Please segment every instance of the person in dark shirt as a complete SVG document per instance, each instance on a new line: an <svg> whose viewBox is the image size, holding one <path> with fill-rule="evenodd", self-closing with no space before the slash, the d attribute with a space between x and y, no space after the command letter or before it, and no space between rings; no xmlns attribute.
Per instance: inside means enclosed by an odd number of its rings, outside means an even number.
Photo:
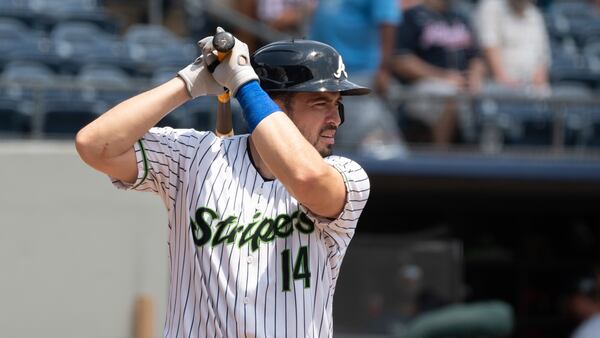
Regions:
<svg viewBox="0 0 600 338"><path fill-rule="evenodd" d="M477 45L476 37L467 19L452 11L449 0L424 0L422 4L409 9L405 14L404 20L398 29L396 51L394 61L394 74L409 86L410 97L416 98L407 103L407 113L416 119L420 120L430 127L432 141L439 145L447 145L454 140L459 122L459 112L464 111L454 99L440 100L440 98L451 98L463 92L475 94L480 90L484 69Z"/></svg>

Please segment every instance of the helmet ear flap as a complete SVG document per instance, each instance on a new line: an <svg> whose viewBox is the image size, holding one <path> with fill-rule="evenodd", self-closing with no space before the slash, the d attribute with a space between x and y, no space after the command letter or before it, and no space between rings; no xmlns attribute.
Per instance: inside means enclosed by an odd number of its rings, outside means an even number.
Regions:
<svg viewBox="0 0 600 338"><path fill-rule="evenodd" d="M340 102L338 108L338 110L340 118L340 127L344 122L345 118L344 107L343 103Z"/></svg>

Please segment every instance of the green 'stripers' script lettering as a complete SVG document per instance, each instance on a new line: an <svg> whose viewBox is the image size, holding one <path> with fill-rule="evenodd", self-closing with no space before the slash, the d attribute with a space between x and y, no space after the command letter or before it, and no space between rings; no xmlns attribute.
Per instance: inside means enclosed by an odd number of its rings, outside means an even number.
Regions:
<svg viewBox="0 0 600 338"><path fill-rule="evenodd" d="M205 207L201 207L196 210L195 217L190 219L190 224L194 241L198 248L209 243L213 246L223 244L227 245L237 242L239 248L249 243L252 251L256 251L262 242L267 243L272 241L277 238L285 238L291 235L295 229L304 234L308 234L314 232L314 224L304 212L298 211L294 212L291 216L286 214L280 214L274 218L262 217L262 213L258 212L254 215L251 222L246 225L239 224L236 216L229 216L223 219L214 211Z"/></svg>

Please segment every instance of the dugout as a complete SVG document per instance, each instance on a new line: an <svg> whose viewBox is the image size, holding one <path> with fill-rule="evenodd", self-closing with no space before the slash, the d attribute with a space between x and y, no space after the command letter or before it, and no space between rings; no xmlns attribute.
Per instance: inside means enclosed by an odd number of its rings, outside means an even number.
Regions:
<svg viewBox="0 0 600 338"><path fill-rule="evenodd" d="M453 282L461 283L450 302L457 300L469 302L492 300L504 301L513 307L515 316L514 337L566 337L573 328L573 324L564 313L561 305L566 283L574 276L588 272L600 259L600 210L597 205L600 195L600 163L589 158L575 155L528 155L511 154L493 155L448 153L418 153L402 159L383 160L365 157L355 158L367 171L371 179L371 197L361 219L355 239L370 238L395 238L417 242L435 242L456 247L438 255L438 259L447 259L445 266L460 270ZM343 267L338 289L343 290L349 278ZM447 260L452 250L460 250L456 260ZM449 280L438 279L440 284Z"/></svg>

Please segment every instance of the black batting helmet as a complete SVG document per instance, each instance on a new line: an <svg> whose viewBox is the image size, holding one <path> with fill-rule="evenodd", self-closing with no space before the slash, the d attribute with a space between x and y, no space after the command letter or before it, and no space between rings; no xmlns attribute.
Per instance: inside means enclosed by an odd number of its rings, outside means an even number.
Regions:
<svg viewBox="0 0 600 338"><path fill-rule="evenodd" d="M369 93L370 89L358 85L349 81L342 58L334 48L326 44L310 40L292 40L271 43L257 50L251 57L251 64L259 77L261 87L267 92L338 92L342 95L364 95Z"/></svg>

